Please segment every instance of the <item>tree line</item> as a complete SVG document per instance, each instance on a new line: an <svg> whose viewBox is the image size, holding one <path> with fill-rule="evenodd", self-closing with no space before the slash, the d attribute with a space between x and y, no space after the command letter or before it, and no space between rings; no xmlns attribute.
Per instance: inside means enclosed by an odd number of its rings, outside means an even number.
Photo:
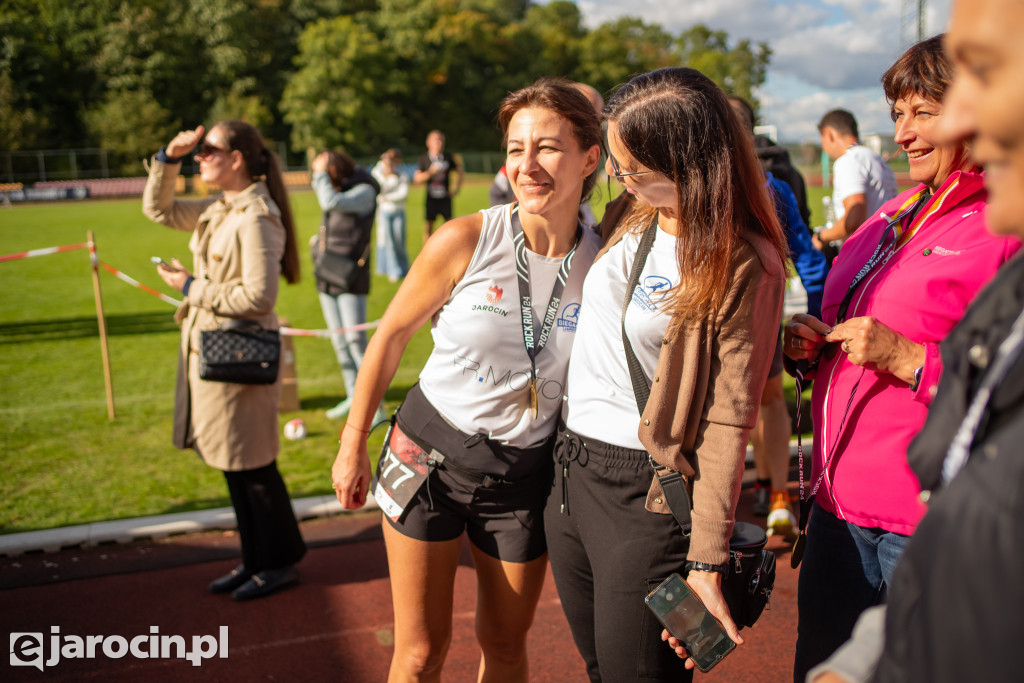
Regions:
<svg viewBox="0 0 1024 683"><path fill-rule="evenodd" d="M688 65L701 70L729 92L746 97L763 81L771 52L766 44L730 40L726 33L698 25L673 35L658 25L627 17L587 29L576 3L560 0L538 5L527 0L5 0L0 6L0 151L102 147L123 164L136 164L180 129L231 117L253 122L271 140L285 141L294 149L340 146L355 155L375 154L391 146L418 148L431 128L446 129L453 149L493 150L501 143L494 116L503 95L547 74L587 82L606 94L635 74L663 66Z"/></svg>

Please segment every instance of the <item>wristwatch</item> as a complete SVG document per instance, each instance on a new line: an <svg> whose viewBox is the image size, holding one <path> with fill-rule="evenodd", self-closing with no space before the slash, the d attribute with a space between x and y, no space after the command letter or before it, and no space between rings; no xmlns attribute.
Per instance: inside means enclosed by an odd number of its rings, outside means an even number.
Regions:
<svg viewBox="0 0 1024 683"><path fill-rule="evenodd" d="M729 563L715 564L691 561L687 561L684 566L688 574L691 571L716 572L724 575L728 573L730 568Z"/></svg>
<svg viewBox="0 0 1024 683"><path fill-rule="evenodd" d="M914 370L913 377L914 377L913 381L909 386L909 388L912 392L917 390L920 384L922 377L924 365L918 367Z"/></svg>

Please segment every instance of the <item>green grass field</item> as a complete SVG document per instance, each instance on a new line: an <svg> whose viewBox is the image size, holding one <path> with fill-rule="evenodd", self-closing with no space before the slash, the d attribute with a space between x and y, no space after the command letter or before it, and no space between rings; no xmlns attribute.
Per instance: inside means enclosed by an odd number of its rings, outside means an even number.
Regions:
<svg viewBox="0 0 1024 683"><path fill-rule="evenodd" d="M87 250L0 263L0 374L3 384L0 406L4 476L0 480L0 534L146 515L153 515L230 505L221 473L202 465L192 451L179 451L170 444L178 330L172 319L173 307L100 271L108 333L117 419L108 421L99 338ZM100 259L143 283L172 295L149 262L150 256L177 257L190 264L186 235L152 223L142 216L139 199L18 205L0 209L0 254L85 242L88 229L94 231ZM343 397L343 385L334 353L327 339L296 337L294 341L301 411L279 415L280 423L301 416L310 431L306 440L282 442L279 464L293 497L331 494L330 472L341 422L328 420L322 413ZM324 325L312 279L308 250L302 249L304 280L295 286L283 286L276 310L294 328L321 329ZM394 411L415 380L432 347L426 326L413 338L386 397L387 408ZM311 191L295 191L292 200L302 245L318 229L319 211ZM471 177L456 203L456 213L468 213L487 206L488 176ZM408 200L410 256L417 254L422 243L423 187L415 187ZM398 286L375 276L369 302L369 320L379 319ZM593 206L600 216L609 190L601 183ZM383 436L383 428L370 436L370 453L378 452ZM812 209L820 211L821 188L810 188Z"/></svg>
<svg viewBox="0 0 1024 683"><path fill-rule="evenodd" d="M0 374L3 384L0 406L4 476L0 480L0 534L229 505L222 474L202 465L192 451L178 451L170 444L178 330L172 319L173 307L100 271L107 326L117 419L108 421L97 321L87 250L0 263ZM187 247L188 236L149 222L142 214L139 198L0 207L0 254L85 242L88 229L94 231L100 259L144 284L179 298L162 283L149 260L154 255L191 262ZM330 467L336 452L340 421L329 421L323 413L345 395L339 369L329 340L296 336L294 340L301 411L279 415L280 423L299 416L306 422L310 436L299 442L283 441L279 464L293 497L331 493ZM296 286L282 286L276 311L294 328L319 329L325 327L312 279L308 249L301 248L304 279ZM426 326L412 340L386 397L386 406L393 411L416 380L432 346ZM302 246L321 222L314 194L295 190L291 196ZM471 176L454 205L460 215L486 207L490 176ZM423 187L413 187L408 202L410 256L417 254L422 244ZM399 286L375 276L369 302L369 320L379 318ZM370 453L378 452L384 429L370 436Z"/></svg>

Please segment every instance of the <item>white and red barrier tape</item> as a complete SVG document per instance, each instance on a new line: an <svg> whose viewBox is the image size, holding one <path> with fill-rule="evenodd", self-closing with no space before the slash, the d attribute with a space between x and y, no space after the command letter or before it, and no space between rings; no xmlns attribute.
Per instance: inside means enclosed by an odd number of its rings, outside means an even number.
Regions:
<svg viewBox="0 0 1024 683"><path fill-rule="evenodd" d="M340 328L332 331L327 329L319 330L308 330L281 326L278 331L284 336L299 336L329 338L332 333L341 334L351 331L355 331L372 329L378 326L380 321L378 320L344 328ZM99 262L102 267L123 281L148 293L159 298L167 303L177 306L182 302L174 299L135 280L104 262Z"/></svg>
<svg viewBox="0 0 1024 683"><path fill-rule="evenodd" d="M355 331L366 330L376 328L380 322L379 320L369 322L344 328L340 328L333 330L307 330L288 327L281 327L279 331L282 336L300 336L329 338L331 334L342 334L351 331Z"/></svg>
<svg viewBox="0 0 1024 683"><path fill-rule="evenodd" d="M181 302L154 289L134 279L106 263L99 261L93 241L84 243L32 250L18 253L0 256L0 262L17 260L31 257L47 255L85 248L89 249L91 262L94 268L101 266L119 279L171 305L178 306ZM281 327L279 331L282 336L298 336L328 338L333 334L341 334L351 331L357 331L375 329L381 321L377 320L357 325L333 330L322 329L318 330L310 330L287 327Z"/></svg>
<svg viewBox="0 0 1024 683"><path fill-rule="evenodd" d="M145 292L154 296L169 304L177 306L182 302L166 295L132 278L104 262L100 262L101 266L116 277L129 284L140 289Z"/></svg>
<svg viewBox="0 0 1024 683"><path fill-rule="evenodd" d="M60 246L33 250L0 256L0 262L10 261L46 255L86 248L92 246L90 242L79 244Z"/></svg>

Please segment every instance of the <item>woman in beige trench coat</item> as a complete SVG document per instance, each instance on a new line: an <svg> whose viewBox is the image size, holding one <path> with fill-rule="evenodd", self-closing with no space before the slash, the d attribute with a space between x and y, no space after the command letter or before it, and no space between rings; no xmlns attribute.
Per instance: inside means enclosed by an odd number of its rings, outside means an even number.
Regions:
<svg viewBox="0 0 1024 683"><path fill-rule="evenodd" d="M279 448L277 410L281 387L280 378L272 385L245 385L201 380L197 371L200 331L215 329L227 319L254 320L267 330L279 327L274 309L281 275L291 284L300 276L294 226L278 162L254 127L239 121L221 121L204 136L204 127L181 132L154 157L143 199L143 213L155 222L191 233L189 247L193 254L194 272L190 272L176 259L157 268L161 277L185 296L175 318L183 325L175 410L174 443L180 448L194 448L208 465L224 471L237 520L242 549L243 564L209 585L211 593L231 593L236 600L255 599L297 582L296 564L306 551L276 459ZM174 186L182 159L201 142L197 155L202 181L220 188L222 194L199 200L174 199Z"/></svg>

